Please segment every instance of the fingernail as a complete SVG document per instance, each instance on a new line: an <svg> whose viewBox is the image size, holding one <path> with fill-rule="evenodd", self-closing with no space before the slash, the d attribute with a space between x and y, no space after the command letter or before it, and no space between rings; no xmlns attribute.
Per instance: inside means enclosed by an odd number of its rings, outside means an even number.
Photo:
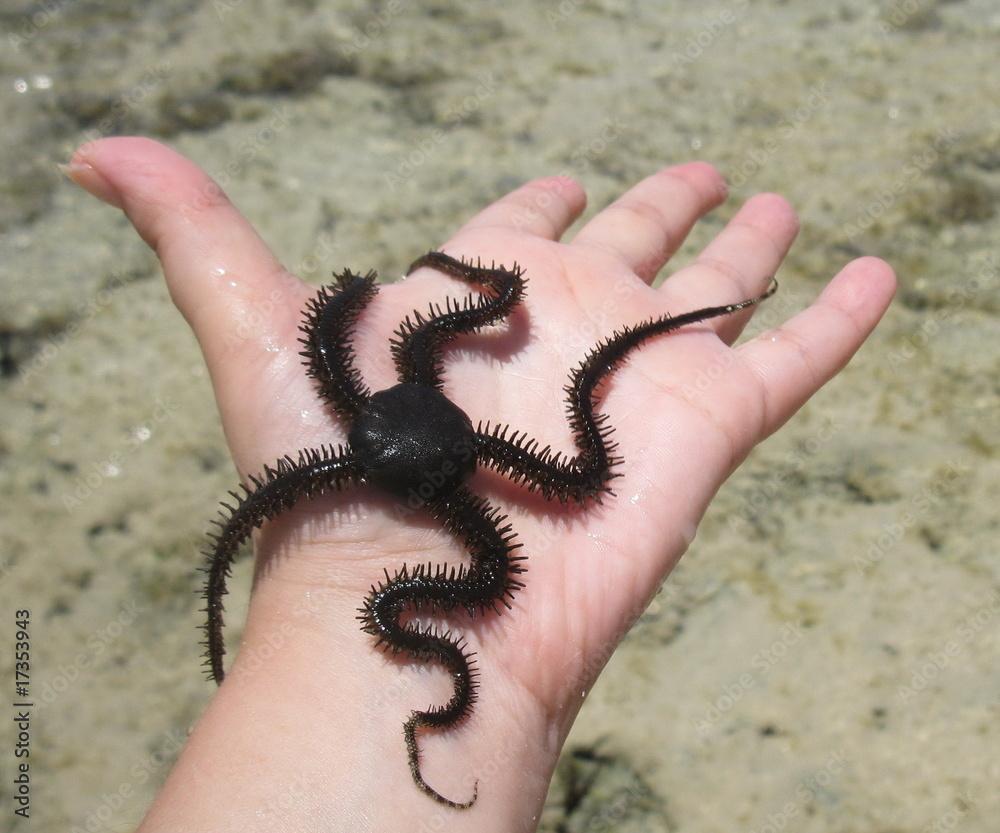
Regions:
<svg viewBox="0 0 1000 833"><path fill-rule="evenodd" d="M90 163L73 159L67 164L58 164L59 170L70 180L97 198L117 208L122 208L122 202L118 190L111 185L104 176L97 171Z"/></svg>

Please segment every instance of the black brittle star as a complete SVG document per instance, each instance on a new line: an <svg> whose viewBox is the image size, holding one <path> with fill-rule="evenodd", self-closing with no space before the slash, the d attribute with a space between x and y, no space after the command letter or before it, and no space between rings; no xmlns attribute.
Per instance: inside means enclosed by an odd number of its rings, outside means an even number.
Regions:
<svg viewBox="0 0 1000 833"><path fill-rule="evenodd" d="M451 727L470 713L477 698L477 672L464 640L434 627L401 622L405 609L437 615L462 607L472 616L505 606L523 584L516 577L526 570L505 515L464 485L478 466L487 466L551 500L580 503L612 493L608 485L621 461L604 414L594 414L596 391L600 382L645 340L695 322L730 314L763 301L777 289L774 281L764 294L738 303L701 309L676 316L662 316L620 329L591 350L569 376L567 412L578 453L569 457L499 423L477 425L444 394L442 351L458 334L472 333L503 320L523 299L526 283L522 269L462 261L440 252L429 252L410 265L407 274L424 265L485 289L482 294L431 306L428 315L415 312L403 321L390 345L400 383L372 394L355 366L351 340L354 321L378 291L374 271L363 276L345 271L308 303L302 327L305 364L322 397L350 426L347 445L306 449L281 459L232 493L236 505L224 504L206 556L206 664L217 683L224 679L223 598L233 559L253 530L303 499L367 482L403 500L418 494L426 510L463 543L471 558L468 566L404 565L372 588L360 609L361 628L387 649L423 662L436 661L448 669L455 687L448 703L411 713L403 728L411 773L418 787L439 802L454 808L468 808L477 800L478 782L471 800L460 803L440 795L422 778L417 740L418 730Z"/></svg>

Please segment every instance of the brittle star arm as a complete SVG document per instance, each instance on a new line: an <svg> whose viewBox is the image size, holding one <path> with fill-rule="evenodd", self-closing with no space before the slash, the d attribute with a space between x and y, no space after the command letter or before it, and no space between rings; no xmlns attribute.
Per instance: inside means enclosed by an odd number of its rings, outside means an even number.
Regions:
<svg viewBox="0 0 1000 833"><path fill-rule="evenodd" d="M290 507L300 499L338 490L361 479L363 472L347 447L322 446L318 449L307 449L299 452L297 461L288 456L278 460L275 467L265 466L263 477L249 476L250 485L241 484L242 492L230 491L236 502L235 506L224 503L218 520L213 521L219 530L210 536L211 544L204 552L208 563L200 569L206 574L203 596L206 603L204 611L207 615L204 644L206 651L205 661L210 677L220 684L224 678L223 598L233 562L242 543L248 539L253 530Z"/></svg>
<svg viewBox="0 0 1000 833"><path fill-rule="evenodd" d="M403 652L418 661L436 661L447 669L454 683L452 696L446 704L412 712L404 725L404 736L412 778L421 790L442 804L458 809L470 807L476 800L476 789L469 801L457 802L442 796L422 778L417 737L420 730L448 728L470 713L477 697L477 670L463 638L457 638L449 631L441 632L433 623L425 626L400 622L405 608L431 615L444 613L460 605L472 614L491 608L498 611L500 602L509 607L508 601L523 584L514 577L524 571L523 557L511 554L521 545L514 542L514 535L504 516L486 500L461 487L454 492L435 501L430 507L432 515L465 546L470 556L469 566L419 564L415 566L404 565L392 576L372 588L359 612L363 630L377 637L379 644L394 653Z"/></svg>
<svg viewBox="0 0 1000 833"><path fill-rule="evenodd" d="M337 413L349 420L355 418L370 396L370 390L364 383L354 363L354 353L350 340L357 317L378 291L375 273L370 271L364 277L346 270L340 274L335 274L335 283L321 288L316 296L308 302L304 323L299 328L304 335L299 341L304 347L300 354L304 357L308 373L316 380L321 397L331 405Z"/></svg>
<svg viewBox="0 0 1000 833"><path fill-rule="evenodd" d="M759 303L774 294L778 283L772 279L771 286L761 295L734 304L704 308L673 317L667 315L621 329L595 347L572 372L567 387L567 411L578 454L572 457L553 451L547 446L539 450L539 442L502 424L479 424L475 437L478 462L495 470L526 486L529 491L540 491L547 500L555 496L562 501L580 502L589 498L600 499L602 494L611 491L607 484L615 475L612 469L622 460L613 454L618 445L609 439L613 429L606 423L607 415L594 413L596 389L602 380L627 357L628 353L652 337L673 331L683 326L730 314Z"/></svg>
<svg viewBox="0 0 1000 833"><path fill-rule="evenodd" d="M407 275L421 267L430 267L469 283L479 284L487 288L488 293L478 296L468 295L461 301L447 297L444 310L439 305L430 303L428 317L416 310L403 321L390 344L400 382L420 383L442 390L442 348L458 334L474 332L483 327L499 322L521 301L526 283L522 271L516 264L509 269L492 264L486 268L479 260L474 264L433 250L416 260L407 269Z"/></svg>

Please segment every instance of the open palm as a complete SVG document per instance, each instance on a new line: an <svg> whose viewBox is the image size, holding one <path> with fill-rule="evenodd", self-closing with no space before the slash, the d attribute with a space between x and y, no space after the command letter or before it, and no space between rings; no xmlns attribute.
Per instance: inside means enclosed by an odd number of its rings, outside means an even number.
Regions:
<svg viewBox="0 0 1000 833"><path fill-rule="evenodd" d="M689 543L714 492L757 443L774 431L849 360L882 315L895 288L891 270L880 260L865 257L846 266L810 308L737 348L731 346L755 309L693 325L646 342L602 386L599 410L608 414L624 461L612 486L617 494L599 504L561 506L481 468L470 485L508 513L528 560L525 584L508 616L455 621L478 652L483 684L481 707L492 726L493 688L504 703L523 695L565 734L584 690ZM562 392L570 373L591 347L619 327L661 315L738 302L764 291L796 234L796 216L780 196L751 198L693 263L677 270L657 288L650 285L697 219L722 201L726 190L717 172L702 162L665 169L638 184L584 225L569 244L557 241L585 207L581 186L563 177L533 181L485 209L439 248L450 254L523 267L528 284L524 303L501 325L455 340L445 355L445 393L474 420L505 423L560 451L574 453ZM144 139L108 139L83 147L68 170L81 185L123 209L161 259L173 299L191 324L205 353L234 461L243 476L296 450L344 440L346 429L323 405L301 365L298 327L304 305L316 290L284 271L250 226L198 168L163 146ZM257 544L269 582L259 581L246 640L263 631L293 591L264 592L264 585L332 589L338 614L359 603L371 583L406 562L461 561L460 549L428 519L401 519L393 501L365 488L311 501L266 526ZM396 382L387 340L405 315L468 290L455 280L425 267L404 280L384 286L356 324L357 366L373 391ZM364 271L376 264L331 264Z"/></svg>

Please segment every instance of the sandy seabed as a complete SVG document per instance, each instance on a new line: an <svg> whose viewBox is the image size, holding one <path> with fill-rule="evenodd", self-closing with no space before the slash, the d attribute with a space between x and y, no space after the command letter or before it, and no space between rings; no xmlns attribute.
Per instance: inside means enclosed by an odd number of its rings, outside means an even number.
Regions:
<svg viewBox="0 0 1000 833"><path fill-rule="evenodd" d="M6 3L3 11L0 239L0 357L3 610L32 609L35 695L32 830L130 830L137 823L212 690L199 672L195 565L206 520L234 477L195 340L171 306L154 259L120 216L63 182L54 166L82 142L101 135L137 132L166 140L210 170L293 270L317 283L345 265L393 276L482 205L532 176L568 172L587 185L592 213L631 183L668 163L701 157L718 165L733 186L729 203L701 224L676 262L684 262L754 191L779 191L801 211L803 230L782 274L782 295L752 326L759 329L808 302L843 263L862 252L886 257L900 273L901 291L878 331L842 375L748 460L715 500L690 551L590 692L553 783L540 829L547 831L803 831L807 833L995 833L1000 811L1000 571L996 548L1000 396L1000 110L1000 9L990 0L681 3L571 2L473 7L459 2L92 2ZM243 569L233 590L230 640L237 640L251 574ZM5 810L0 830L29 829Z"/></svg>

